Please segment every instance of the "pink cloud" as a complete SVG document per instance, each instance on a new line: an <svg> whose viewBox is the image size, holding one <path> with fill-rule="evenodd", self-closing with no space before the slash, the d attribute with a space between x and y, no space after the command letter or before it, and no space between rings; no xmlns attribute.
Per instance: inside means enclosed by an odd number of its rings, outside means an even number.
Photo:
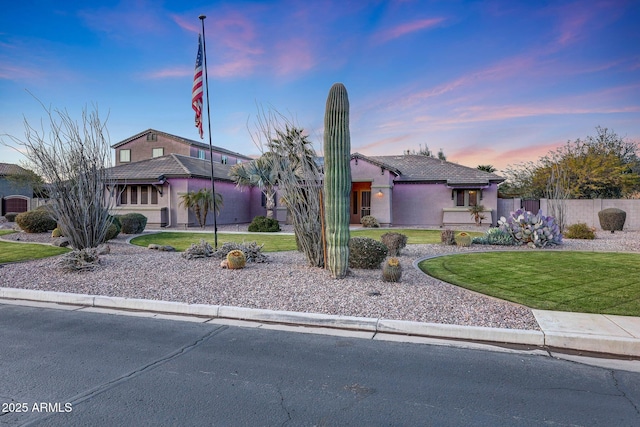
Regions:
<svg viewBox="0 0 640 427"><path fill-rule="evenodd" d="M194 72L193 68L183 67L174 67L172 68L167 68L158 70L148 73L144 75L145 78L154 79L179 78L187 76L192 76Z"/></svg>
<svg viewBox="0 0 640 427"><path fill-rule="evenodd" d="M395 145L401 142L409 140L412 135L407 134L403 135L398 136L381 139L368 144L355 147L356 150L366 151L367 150L374 150L377 148L383 148L387 146L390 146L395 149L394 145Z"/></svg>
<svg viewBox="0 0 640 427"><path fill-rule="evenodd" d="M43 73L32 67L25 67L13 65L9 65L9 61L0 64L0 79L16 81L22 81L27 80L38 79L44 77Z"/></svg>
<svg viewBox="0 0 640 427"><path fill-rule="evenodd" d="M278 44L276 57L273 65L278 75L287 75L301 71L306 71L312 68L316 65L316 61L307 40L300 38L296 38Z"/></svg>
<svg viewBox="0 0 640 427"><path fill-rule="evenodd" d="M424 19L408 22L380 32L374 35L374 39L375 39L381 42L386 42L414 32L432 28L444 21L444 18L430 18L428 19Z"/></svg>

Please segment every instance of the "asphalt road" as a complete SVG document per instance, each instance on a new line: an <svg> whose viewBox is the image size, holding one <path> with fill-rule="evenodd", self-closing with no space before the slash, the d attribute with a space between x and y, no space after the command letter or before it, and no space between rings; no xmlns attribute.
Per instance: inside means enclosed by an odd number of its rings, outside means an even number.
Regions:
<svg viewBox="0 0 640 427"><path fill-rule="evenodd" d="M371 340L83 312L0 304L0 410L0 425L61 426L405 426L494 426L545 425L640 426L640 373L589 366L545 356Z"/></svg>

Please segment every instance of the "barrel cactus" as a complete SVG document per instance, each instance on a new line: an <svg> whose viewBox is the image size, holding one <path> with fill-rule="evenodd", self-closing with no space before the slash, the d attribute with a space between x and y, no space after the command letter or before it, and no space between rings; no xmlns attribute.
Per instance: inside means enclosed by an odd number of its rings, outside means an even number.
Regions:
<svg viewBox="0 0 640 427"><path fill-rule="evenodd" d="M402 274L402 268L400 263L398 259L394 257L387 259L383 267L382 273L382 277L383 281L388 282L399 282Z"/></svg>
<svg viewBox="0 0 640 427"><path fill-rule="evenodd" d="M227 268L232 269L241 269L245 267L246 263L246 258L244 253L240 250L231 250L227 255Z"/></svg>
<svg viewBox="0 0 640 427"><path fill-rule="evenodd" d="M464 247L467 247L471 246L472 240L472 236L469 234L465 232L461 232L455 235L455 241L458 246Z"/></svg>
<svg viewBox="0 0 640 427"><path fill-rule="evenodd" d="M53 238L62 237L62 232L60 228L58 227L56 227L52 232L52 236Z"/></svg>
<svg viewBox="0 0 640 427"><path fill-rule="evenodd" d="M334 278L342 278L346 276L349 263L349 238L351 177L350 162L349 100L345 86L341 83L336 83L331 88L327 99L324 124L324 157L325 174L324 181L326 230L325 232L327 248L327 268Z"/></svg>

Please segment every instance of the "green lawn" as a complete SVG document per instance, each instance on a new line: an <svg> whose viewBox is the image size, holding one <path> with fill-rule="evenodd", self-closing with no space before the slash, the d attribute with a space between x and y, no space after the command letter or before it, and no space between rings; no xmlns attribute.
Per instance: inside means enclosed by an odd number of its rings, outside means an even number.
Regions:
<svg viewBox="0 0 640 427"><path fill-rule="evenodd" d="M421 262L420 267L423 271L439 279L477 292L525 305L532 308L563 311L640 316L640 254L583 252L540 251L491 252L442 256Z"/></svg>
<svg viewBox="0 0 640 427"><path fill-rule="evenodd" d="M259 244L264 244L264 252L289 251L296 250L295 236L275 233L268 233L240 234L219 232L218 237L219 246L225 242L234 242L238 243L255 241ZM213 246L214 238L213 233L191 232L162 232L133 238L130 243L141 246L147 246L151 244L171 245L179 251L184 251L193 243L197 243L203 238ZM408 235L408 244L421 244L440 243L441 230L397 229L377 229L351 230L351 237L368 237L378 240L382 234L392 231ZM483 235L479 232L472 232L473 235Z"/></svg>
<svg viewBox="0 0 640 427"><path fill-rule="evenodd" d="M152 243L163 245L171 245L179 251L183 251L190 247L191 243L197 243L202 239L207 240L213 247L214 243L214 236L212 232L205 233L199 232L161 232L161 233L145 235L137 237L131 240L132 244L145 247ZM238 243L255 241L260 245L264 244L264 252L286 251L296 250L295 236L272 233L248 234L235 234L218 232L218 244L221 245L225 242L233 242Z"/></svg>
<svg viewBox="0 0 640 427"><path fill-rule="evenodd" d="M62 254L69 251L69 249L45 245L16 243L5 241L0 241L0 264L4 263L22 261L44 258ZM0 235L11 234L14 231L8 230L0 230Z"/></svg>

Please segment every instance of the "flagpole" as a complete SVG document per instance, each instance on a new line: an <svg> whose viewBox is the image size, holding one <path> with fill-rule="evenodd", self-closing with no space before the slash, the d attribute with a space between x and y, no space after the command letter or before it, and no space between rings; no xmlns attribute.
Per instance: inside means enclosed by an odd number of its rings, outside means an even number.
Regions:
<svg viewBox="0 0 640 427"><path fill-rule="evenodd" d="M213 151L211 129L210 110L209 97L208 84L207 63L206 46L204 20L206 19L206 15L200 15L199 18L202 24L203 55L204 57L204 71L206 92L207 112L210 155L211 177L211 183L213 203L214 231L214 248L216 251L218 247L217 224L217 210L215 186L214 176Z"/></svg>

